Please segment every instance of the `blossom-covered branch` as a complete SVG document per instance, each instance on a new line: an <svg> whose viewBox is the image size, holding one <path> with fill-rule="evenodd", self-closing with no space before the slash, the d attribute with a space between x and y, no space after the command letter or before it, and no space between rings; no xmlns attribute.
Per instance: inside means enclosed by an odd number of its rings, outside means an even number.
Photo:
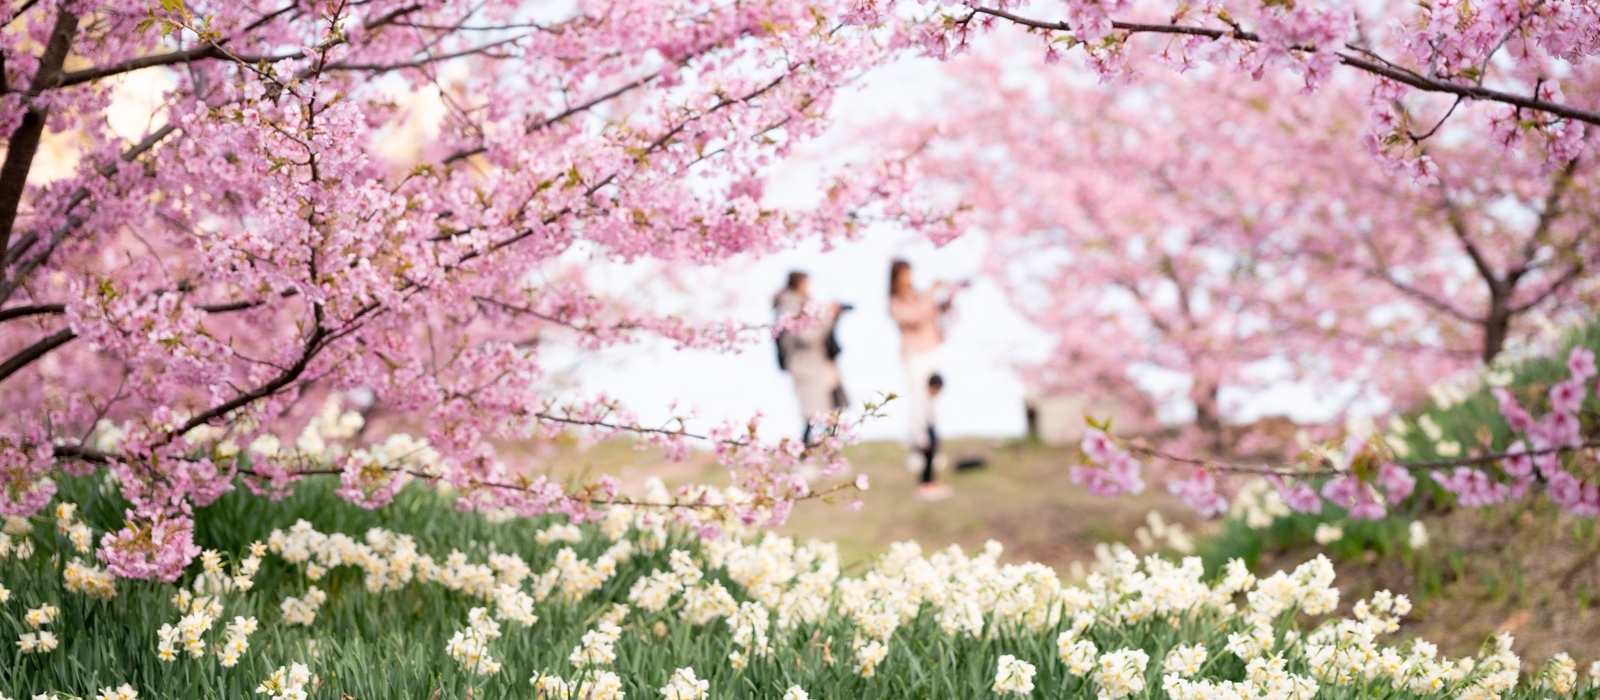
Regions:
<svg viewBox="0 0 1600 700"><path fill-rule="evenodd" d="M1280 48L1292 54L1308 55L1323 52L1332 54L1340 64L1423 91L1442 93L1466 99L1495 102L1600 126L1600 112L1545 99L1540 94L1524 95L1483 87L1481 79L1475 82L1458 82L1405 67L1362 46L1346 42L1341 49L1331 42L1320 46L1314 43L1287 43ZM1215 14L1215 19L1228 25L1223 27L1133 22L1112 20L1109 27L1126 35L1159 34L1258 44L1271 41L1258 33L1245 30L1223 10ZM959 24L968 24L972 18L981 15L997 17L1031 29L1077 34L1069 22L1032 19L996 7L972 6L972 15ZM1309 11L1298 17L1291 11L1271 19L1280 20L1293 18L1307 23L1300 31L1316 31L1313 21L1329 22L1335 26L1342 18L1332 11L1325 14ZM1197 21L1205 17L1196 13L1186 16ZM1530 17L1517 17L1520 23L1527 23ZM1505 31L1514 32L1521 27L1508 27ZM1583 20L1574 17L1566 21L1578 22ZM1552 6L1558 3L1539 3Z"/></svg>
<svg viewBox="0 0 1600 700"><path fill-rule="evenodd" d="M1296 463L1282 466L1234 464L1226 461L1184 457L1144 444L1125 444L1111 437L1100 424L1088 432L1082 444L1084 465L1072 467L1071 478L1097 494L1110 496L1140 492L1145 488L1143 456L1176 465L1179 470L1167 487L1205 515L1224 514L1228 507L1221 478L1230 474L1265 476L1290 508L1305 512L1320 512L1325 501L1345 509L1354 518L1378 518L1415 491L1418 479L1411 472L1422 471L1466 507L1490 506L1524 498L1539 484L1553 503L1579 517L1600 517L1600 475L1594 470L1600 437L1585 435L1579 415L1597 374L1594 351L1581 347L1572 349L1567 364L1571 377L1548 389L1549 412L1536 420L1507 389L1493 390L1504 419L1517 438L1502 449L1456 458L1409 462L1398 460L1382 437L1357 434L1349 436L1340 448L1315 447L1306 451Z"/></svg>
<svg viewBox="0 0 1600 700"><path fill-rule="evenodd" d="M1597 69L1600 40L1591 29L1600 19L1600 8L1582 0L1560 0L1515 4L1469 2L1361 4L1330 0L1307 2L1174 2L1167 0L948 1L916 6L897 0L859 0L855 20L865 24L896 24L900 41L943 60L980 45L978 37L1001 27L1017 27L1038 38L1045 63L1057 63L1064 49L1081 49L1089 66L1106 82L1126 82L1145 75L1144 66L1152 63L1201 74L1220 71L1259 80L1287 74L1296 76L1307 93L1338 83L1333 73L1341 65L1362 78L1368 95L1347 105L1370 108L1368 143L1381 160L1426 180L1432 169L1418 145L1436 136L1464 103L1481 105L1494 116L1496 142L1510 145L1530 133L1548 145L1550 163L1557 167L1582 151L1581 139L1600 119L1588 85ZM1417 122L1397 121L1393 106L1411 103L1425 110Z"/></svg>

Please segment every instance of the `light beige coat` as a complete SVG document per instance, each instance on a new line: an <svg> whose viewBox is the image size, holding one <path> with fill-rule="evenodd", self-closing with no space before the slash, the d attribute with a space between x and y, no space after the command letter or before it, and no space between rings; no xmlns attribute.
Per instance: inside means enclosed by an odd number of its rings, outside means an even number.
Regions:
<svg viewBox="0 0 1600 700"><path fill-rule="evenodd" d="M787 332L780 337L788 372L793 379L803 418L810 420L819 414L833 411L833 392L842 383L836 363L828 357L825 345L833 323L830 318L827 322L816 324L804 329ZM784 291L776 299L776 310L781 318L800 314L806 301L793 291Z"/></svg>

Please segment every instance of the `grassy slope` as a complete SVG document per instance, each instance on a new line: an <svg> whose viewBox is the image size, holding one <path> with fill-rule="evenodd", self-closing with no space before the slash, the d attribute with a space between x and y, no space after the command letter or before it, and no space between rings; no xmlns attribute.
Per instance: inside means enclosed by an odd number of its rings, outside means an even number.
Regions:
<svg viewBox="0 0 1600 700"><path fill-rule="evenodd" d="M1317 546L1312 537L1318 523L1342 520L1336 508L1320 516L1298 515L1281 520L1265 531L1252 531L1233 520L1201 547L1210 567L1236 556L1262 567L1291 567L1324 551L1334 558L1355 594L1386 587L1412 592L1422 602L1408 632L1442 643L1445 652L1471 652L1491 631L1506 630L1516 635L1524 657L1543 658L1565 649L1582 658L1600 655L1600 616L1593 608L1600 591L1600 540L1593 521L1564 516L1542 498L1490 509L1455 509L1452 496L1438 489L1421 488L1416 496L1391 511L1392 517L1377 522L1344 521L1345 539L1328 547ZM1442 429L1444 439L1460 441L1465 454L1504 450L1512 439L1490 392L1486 388L1443 410L1432 406L1405 414L1410 429L1405 436L1410 461L1444 458L1415 422L1426 412ZM1530 360L1513 366L1513 389L1524 407L1541 416L1549 407L1544 397L1550 385L1568 378L1565 348L1555 356ZM1407 547L1407 527L1413 520L1423 522L1431 543L1416 552ZM1600 324L1576 332L1568 343L1600 350ZM1600 430L1591 414L1584 420L1587 435ZM1600 400L1590 397L1586 410L1600 411Z"/></svg>

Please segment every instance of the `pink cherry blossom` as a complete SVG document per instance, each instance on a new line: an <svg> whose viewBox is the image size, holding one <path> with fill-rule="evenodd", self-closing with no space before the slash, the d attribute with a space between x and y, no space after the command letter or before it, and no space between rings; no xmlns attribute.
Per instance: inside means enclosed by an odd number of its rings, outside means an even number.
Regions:
<svg viewBox="0 0 1600 700"><path fill-rule="evenodd" d="M1600 487L1594 483L1581 481L1570 473L1563 471L1549 477L1549 489L1550 499L1572 514L1582 517L1600 517Z"/></svg>
<svg viewBox="0 0 1600 700"><path fill-rule="evenodd" d="M1214 475L1202 469L1195 469L1189 478L1170 482L1168 486L1169 492L1179 496L1202 517L1213 517L1225 514L1229 506L1227 499L1218 492L1219 483Z"/></svg>
<svg viewBox="0 0 1600 700"><path fill-rule="evenodd" d="M1322 512L1323 500L1311 486L1303 482L1287 483L1283 478L1276 475L1268 475L1267 479L1278 491L1279 495L1290 508L1297 512L1316 514Z"/></svg>
<svg viewBox="0 0 1600 700"><path fill-rule="evenodd" d="M149 579L171 582L179 577L186 565L202 551L194 542L193 522L186 516L142 518L129 511L129 525L118 531L105 533L96 554L110 572L126 578Z"/></svg>
<svg viewBox="0 0 1600 700"><path fill-rule="evenodd" d="M1491 481L1483 471L1458 466L1450 473L1434 471L1430 476L1442 487L1455 494L1461 506L1478 507L1495 505L1504 502L1511 490L1505 485Z"/></svg>
<svg viewBox="0 0 1600 700"><path fill-rule="evenodd" d="M1332 504L1345 509L1350 517L1358 519L1381 519L1387 512L1385 506L1376 498L1371 486L1350 475L1344 475L1332 479L1324 484L1321 493Z"/></svg>
<svg viewBox="0 0 1600 700"><path fill-rule="evenodd" d="M1551 445L1576 447L1583 443L1583 437L1581 431L1581 424L1574 414L1562 412L1553 412L1546 415L1541 421L1544 431L1544 435Z"/></svg>
<svg viewBox="0 0 1600 700"><path fill-rule="evenodd" d="M1411 495L1415 488L1416 480L1407 469L1390 462L1380 466L1375 482L1383 491L1385 503L1399 503Z"/></svg>
<svg viewBox="0 0 1600 700"><path fill-rule="evenodd" d="M1093 463L1102 465L1109 464L1120 451L1110 437L1104 431L1092 428L1086 431L1081 443L1080 448L1085 456Z"/></svg>
<svg viewBox="0 0 1600 700"><path fill-rule="evenodd" d="M1103 496L1136 495L1144 491L1143 464L1131 455L1113 446L1104 465L1086 467L1076 466L1069 471L1069 477L1072 483L1085 486L1092 494Z"/></svg>
<svg viewBox="0 0 1600 700"><path fill-rule="evenodd" d="M1534 427L1534 421L1530 414L1518 404L1516 399L1508 389L1496 387L1492 392L1498 403L1501 414L1506 419L1512 430L1519 432L1527 432Z"/></svg>
<svg viewBox="0 0 1600 700"><path fill-rule="evenodd" d="M1573 381L1582 382L1596 376L1597 372L1594 350L1582 347L1574 347L1570 352L1567 362L1567 366Z"/></svg>
<svg viewBox="0 0 1600 700"><path fill-rule="evenodd" d="M1570 414L1576 414L1581 408L1586 395L1587 388L1579 377L1575 376L1571 379L1556 384L1550 389L1549 396L1552 411L1557 413Z"/></svg>
<svg viewBox="0 0 1600 700"><path fill-rule="evenodd" d="M1527 448L1522 440L1516 440L1505 450L1510 455L1502 461L1502 467L1507 474L1516 477L1527 477L1532 473L1533 465L1533 459L1526 454Z"/></svg>

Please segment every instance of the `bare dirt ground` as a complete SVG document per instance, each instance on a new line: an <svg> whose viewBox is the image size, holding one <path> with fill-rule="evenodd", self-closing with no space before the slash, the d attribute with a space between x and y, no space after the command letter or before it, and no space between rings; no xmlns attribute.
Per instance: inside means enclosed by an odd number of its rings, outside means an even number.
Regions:
<svg viewBox="0 0 1600 700"><path fill-rule="evenodd" d="M801 503L781 531L791 536L837 541L847 564L861 564L895 541L915 539L929 552L954 543L972 551L992 539L1004 544L1006 561L1035 561L1052 566L1065 577L1073 562L1091 563L1095 546L1103 542L1133 542L1134 533L1152 510L1183 526L1198 540L1213 529L1175 498L1153 490L1137 497L1108 499L1091 496L1067 478L1076 451L1067 448L1011 447L997 440L957 440L948 446L952 459L975 456L987 458L988 468L939 475L956 493L949 500L930 504L911 498L917 476L906 467L906 449L895 443L866 443L849 450L853 468L869 476L871 486L859 511L816 501ZM1517 638L1517 650L1530 664L1566 650L1583 666L1600 657L1600 615L1592 609L1600 593L1600 565L1594 537L1579 537L1572 521L1541 514L1487 515L1479 510L1432 515L1426 520L1439 554L1431 564L1445 579L1439 595L1422 600L1419 583L1402 563L1373 556L1336 562L1346 605L1384 587L1420 601L1401 633L1430 640L1451 656L1472 654L1495 630L1510 630ZM630 487L653 475L672 483L727 483L726 475L707 456L697 455L682 463L663 463L656 453L609 444L579 452L562 451L562 469L616 474ZM1318 554L1314 545L1293 550L1263 552L1258 570L1288 569Z"/></svg>
<svg viewBox="0 0 1600 700"><path fill-rule="evenodd" d="M1119 500L1093 497L1067 480L1073 452L1064 449L1032 447L1009 448L994 440L956 440L948 445L951 462L964 457L984 457L990 464L980 470L940 473L938 479L954 487L954 496L946 501L928 503L911 498L918 476L906 467L906 449L895 443L866 443L849 449L853 473L824 481L849 480L858 472L869 476L870 489L861 495L864 506L854 512L841 504L810 501L798 504L782 532L789 536L837 541L847 565L865 561L896 541L915 539L929 552L954 544L973 551L992 539L1004 544L1006 561L1036 561L1064 571L1074 562L1090 563L1096 543L1129 541L1152 509L1192 527L1196 520L1177 499L1158 492ZM654 474L673 484L691 481L714 484L727 483L727 478L709 458L697 455L680 464L661 464L653 454L604 445L575 456L589 472L618 474L627 489Z"/></svg>
<svg viewBox="0 0 1600 700"><path fill-rule="evenodd" d="M1044 448L1004 448L991 441L965 441L952 444L951 458L983 457L989 465L981 470L941 473L938 479L952 486L955 494L946 501L928 503L911 497L919 476L907 468L904 447L890 443L863 445L852 456L852 464L871 479L872 488L862 496L865 504L858 512L812 503L799 508L784 531L792 535L837 540L846 556L871 556L891 542L915 538L929 552L955 543L970 551L981 547L990 539L1005 545L1005 561L1038 561L1064 572L1073 562L1090 563L1096 543L1129 541L1152 509L1193 526L1194 519L1174 497L1152 493L1125 499L1096 498L1069 482L1070 453Z"/></svg>

